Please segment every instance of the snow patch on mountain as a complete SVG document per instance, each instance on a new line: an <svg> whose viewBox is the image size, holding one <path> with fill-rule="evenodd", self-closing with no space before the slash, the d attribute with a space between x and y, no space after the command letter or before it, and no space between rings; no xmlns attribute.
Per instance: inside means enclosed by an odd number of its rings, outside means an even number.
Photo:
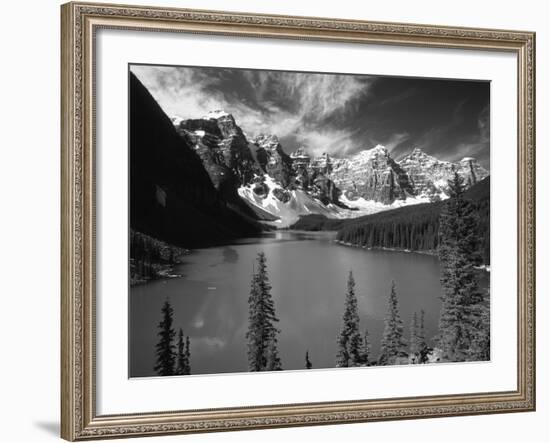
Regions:
<svg viewBox="0 0 550 443"><path fill-rule="evenodd" d="M279 218L276 222L271 222L278 227L288 227L299 219L300 216L311 214L321 214L328 217L337 218L347 217L345 213L350 212L331 204L325 205L304 191L299 189L287 191L267 174L263 178L263 183L267 186L268 190L266 195L260 195L254 191L255 184L241 186L238 190L239 196L249 203ZM284 192L288 199L286 202L275 196L279 192Z"/></svg>
<svg viewBox="0 0 550 443"><path fill-rule="evenodd" d="M258 217L267 217L266 212L279 219L277 226L283 227L290 225L303 215L320 214L333 218L352 218L409 205L431 202L447 198L448 186L447 182L457 172L462 178L467 189L490 174L474 158L466 157L456 163L440 160L416 148L398 162L384 146L378 145L344 158L334 158L326 153L315 157L309 155L306 147L300 147L289 155L283 148L279 139L275 134L261 134L254 136L247 134L240 128L231 114L219 109L210 112L201 119L183 119L177 116L171 118L177 132L198 155L215 188L230 198L243 199L256 210Z"/></svg>
<svg viewBox="0 0 550 443"><path fill-rule="evenodd" d="M432 200L427 196L411 197L401 200L396 200L391 204L386 204L372 200L366 200L363 198L359 198L352 200L348 199L345 195L342 195L339 200L345 205L353 209L347 212L354 214L351 218L375 213L398 208L400 207L425 203L430 203ZM444 199L448 197L444 194L442 198Z"/></svg>
<svg viewBox="0 0 550 443"><path fill-rule="evenodd" d="M346 209L331 203L326 205L306 192L300 189L287 191L278 183L266 174L262 179L262 183L269 189L265 195L259 194L254 190L257 185L253 184L242 186L238 189L239 196L250 204L259 208L280 219L269 223L279 228L287 227L293 224L302 216L310 214L320 214L330 218L353 218L410 205L431 202L430 198L426 196L420 197L412 197L402 200L397 200L388 205L372 200L366 200L362 198L351 200L342 195L339 201L350 209ZM283 201L276 195L284 191L288 197L288 201Z"/></svg>
<svg viewBox="0 0 550 443"><path fill-rule="evenodd" d="M219 118L228 116L231 115L223 110L213 110L203 117L205 119L219 119Z"/></svg>
<svg viewBox="0 0 550 443"><path fill-rule="evenodd" d="M170 119L173 125L175 126L179 126L180 123L186 119L184 119L178 116L172 116Z"/></svg>

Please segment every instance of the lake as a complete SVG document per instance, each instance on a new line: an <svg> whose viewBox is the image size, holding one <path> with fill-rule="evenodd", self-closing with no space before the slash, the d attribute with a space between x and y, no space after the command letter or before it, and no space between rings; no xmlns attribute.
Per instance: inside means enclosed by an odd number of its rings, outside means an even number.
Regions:
<svg viewBox="0 0 550 443"><path fill-rule="evenodd" d="M279 350L284 369L304 369L306 349L315 368L334 368L337 350L336 341L341 325L348 273L351 269L354 273L362 330L368 327L373 357L377 357L391 284L395 280L400 312L408 340L409 322L414 311L425 310L426 335L429 339L436 335L440 308L439 263L437 257L423 254L354 248L334 243L334 232L312 232L275 231L258 238L245 239L225 246L193 250L174 270L183 277L153 281L130 289L130 377L154 376L155 346L162 305L168 296L174 309L174 328L181 328L190 338L192 374L242 372L247 370L246 339L248 304L251 277L257 253L262 251L266 254L268 269L276 311L280 321Z"/></svg>

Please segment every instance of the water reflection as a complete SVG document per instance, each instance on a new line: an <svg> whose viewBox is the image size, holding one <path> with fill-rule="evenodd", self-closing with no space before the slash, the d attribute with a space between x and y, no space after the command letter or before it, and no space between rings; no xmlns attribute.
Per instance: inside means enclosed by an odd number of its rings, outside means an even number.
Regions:
<svg viewBox="0 0 550 443"><path fill-rule="evenodd" d="M234 263L238 261L239 257L237 250L229 246L227 246L223 248L223 259L224 263Z"/></svg>
<svg viewBox="0 0 550 443"><path fill-rule="evenodd" d="M413 312L422 309L426 311L427 337L435 337L440 306L439 263L433 256L383 251L370 251L342 246L334 242L334 233L274 231L257 238L240 240L231 245L193 251L176 271L185 274L185 278L157 281L132 288L130 298L130 376L153 376L154 350L161 306L168 296L174 308L174 326L191 337L192 367L194 374L245 371L247 367L245 334L247 327L248 299L252 269L257 253L263 250L267 257L269 275L281 330L279 346L284 369L303 369L306 349L316 368L334 366L336 351L336 339L341 323L348 270L354 271L362 328L368 327L374 355L378 352L389 291L392 279L396 281L401 313L406 328Z"/></svg>

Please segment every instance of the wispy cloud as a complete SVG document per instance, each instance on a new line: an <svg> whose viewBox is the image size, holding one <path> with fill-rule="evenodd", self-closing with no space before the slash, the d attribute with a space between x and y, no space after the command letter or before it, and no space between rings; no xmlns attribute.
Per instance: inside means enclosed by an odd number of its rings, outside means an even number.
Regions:
<svg viewBox="0 0 550 443"><path fill-rule="evenodd" d="M218 77L206 75L204 71L191 68L183 68L148 66L132 66L131 71L139 78L166 113L170 116L178 115L184 118L200 118L212 110L229 107L229 103L224 94L216 88L220 81ZM241 103L236 103L243 112L254 112L254 110Z"/></svg>
<svg viewBox="0 0 550 443"><path fill-rule="evenodd" d="M345 156L381 143L397 158L416 146L442 159L456 160L466 156L478 157L487 167L489 156L489 107L488 86L479 82L435 81L428 79L304 73L216 68L144 66L134 65L131 70L143 83L168 115L184 118L201 118L212 110L221 109L233 114L240 127L251 137L263 133L278 135L287 153L303 145L313 156L326 152L336 156Z"/></svg>
<svg viewBox="0 0 550 443"><path fill-rule="evenodd" d="M380 101L379 105L382 106L393 104L405 101L407 99L413 96L418 92L415 88L409 88L402 92L402 93L390 96Z"/></svg>
<svg viewBox="0 0 550 443"><path fill-rule="evenodd" d="M306 146L311 155L318 156L326 152L334 156L346 156L356 149L358 145L356 138L357 130L341 129L336 129L324 130L320 128L315 129L299 128L297 132L296 137L300 145Z"/></svg>
<svg viewBox="0 0 550 443"><path fill-rule="evenodd" d="M484 107L479 113L477 117L477 131L464 131L462 127L464 123L465 115L464 106L466 101L460 101L455 107L448 124L433 127L422 134L414 141L416 146L437 157L452 161L458 161L465 157L473 157L483 161L485 167L488 167L490 131L489 124L489 106Z"/></svg>
<svg viewBox="0 0 550 443"><path fill-rule="evenodd" d="M383 143L382 144L390 151L392 151L397 147L403 143L410 139L410 135L406 132L405 132L393 134Z"/></svg>
<svg viewBox="0 0 550 443"><path fill-rule="evenodd" d="M359 100L365 97L373 80L366 77L342 75L307 74L270 71L240 71L240 88L244 88L242 82L247 82L246 89L251 93L247 101L237 95L224 92L220 87L223 82L228 82L218 72L181 67L132 66L131 71L141 80L168 115L177 115L183 118L200 118L215 109L223 109L233 114L244 131L250 135L256 135L262 133L273 133L283 138L292 136L313 153L337 150L344 153L351 148L351 138L356 131L335 127L333 123L341 122L347 114L354 111Z"/></svg>

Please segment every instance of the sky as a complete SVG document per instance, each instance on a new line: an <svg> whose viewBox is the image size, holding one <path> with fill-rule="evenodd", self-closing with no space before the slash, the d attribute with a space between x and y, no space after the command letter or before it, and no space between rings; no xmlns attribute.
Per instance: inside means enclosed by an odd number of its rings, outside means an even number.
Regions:
<svg viewBox="0 0 550 443"><path fill-rule="evenodd" d="M388 149L397 161L416 147L442 160L457 161L465 157L473 157L489 170L490 144L490 83L477 81L342 74L309 73L228 68L133 65L129 68L143 83L169 117L200 118L213 110L223 110L233 115L237 123L248 136L262 134L276 134L287 154L303 146L311 156L326 153L335 157L345 157L380 144Z"/></svg>

